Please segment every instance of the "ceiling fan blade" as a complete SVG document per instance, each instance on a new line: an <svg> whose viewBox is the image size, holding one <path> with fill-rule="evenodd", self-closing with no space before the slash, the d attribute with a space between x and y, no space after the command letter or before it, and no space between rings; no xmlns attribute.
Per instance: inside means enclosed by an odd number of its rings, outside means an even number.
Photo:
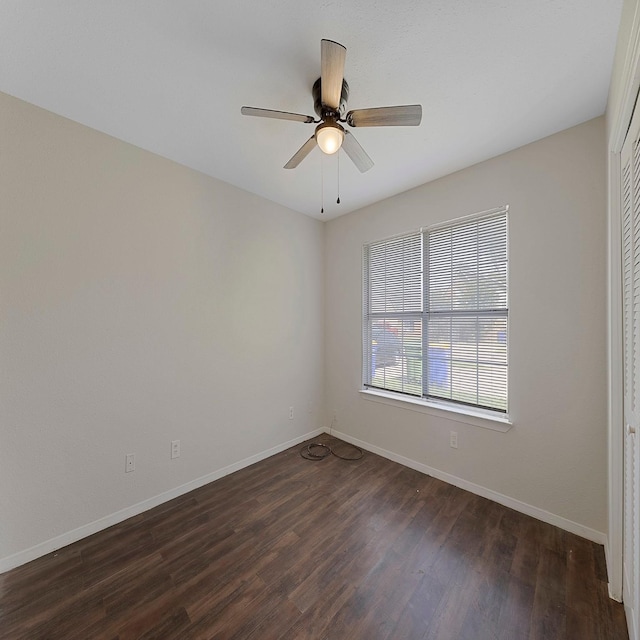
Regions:
<svg viewBox="0 0 640 640"><path fill-rule="evenodd" d="M281 111L258 108L243 106L240 111L244 115L270 118L297 121L307 123L313 123L315 119L311 116Z"/></svg>
<svg viewBox="0 0 640 640"><path fill-rule="evenodd" d="M345 134L342 147L349 157L354 163L359 170L363 173L375 166L373 162L353 135L349 131L345 131Z"/></svg>
<svg viewBox="0 0 640 640"><path fill-rule="evenodd" d="M316 145L315 134L310 137L294 155L284 166L285 169L292 169L297 167L300 163L313 149Z"/></svg>
<svg viewBox="0 0 640 640"><path fill-rule="evenodd" d="M422 107L419 105L409 105L385 107L355 110L349 112L346 117L346 121L350 126L355 127L392 126L417 126L421 123L422 113Z"/></svg>
<svg viewBox="0 0 640 640"><path fill-rule="evenodd" d="M321 99L322 103L333 110L338 111L340 104L344 75L344 70L346 54L346 48L338 43L325 39L321 39Z"/></svg>

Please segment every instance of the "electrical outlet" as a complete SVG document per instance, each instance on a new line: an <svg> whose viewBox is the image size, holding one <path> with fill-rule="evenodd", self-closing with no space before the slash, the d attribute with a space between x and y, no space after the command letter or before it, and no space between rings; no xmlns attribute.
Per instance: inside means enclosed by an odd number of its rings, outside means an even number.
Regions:
<svg viewBox="0 0 640 640"><path fill-rule="evenodd" d="M171 441L171 459L174 459L180 457L180 440L175 440Z"/></svg>
<svg viewBox="0 0 640 640"><path fill-rule="evenodd" d="M135 454L127 454L126 456L126 460L125 471L126 473L135 471Z"/></svg>
<svg viewBox="0 0 640 640"><path fill-rule="evenodd" d="M450 447L453 448L457 449L458 447L458 436L457 432L451 431L450 434Z"/></svg>
<svg viewBox="0 0 640 640"><path fill-rule="evenodd" d="M292 420L293 420L294 416L294 408L295 407L291 406L289 408L289 419Z"/></svg>

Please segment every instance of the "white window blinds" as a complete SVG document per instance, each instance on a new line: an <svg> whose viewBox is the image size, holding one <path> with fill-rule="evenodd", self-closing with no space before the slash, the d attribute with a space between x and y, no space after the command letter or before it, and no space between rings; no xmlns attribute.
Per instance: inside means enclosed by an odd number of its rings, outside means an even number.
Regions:
<svg viewBox="0 0 640 640"><path fill-rule="evenodd" d="M492 409L503 412L507 410L507 218L505 208L477 217L370 244L364 247L363 378L365 386Z"/></svg>
<svg viewBox="0 0 640 640"><path fill-rule="evenodd" d="M364 274L365 286L363 336L365 384L413 395L422 395L422 387L420 370L422 354L423 268L422 234L417 232L371 244L364 248Z"/></svg>

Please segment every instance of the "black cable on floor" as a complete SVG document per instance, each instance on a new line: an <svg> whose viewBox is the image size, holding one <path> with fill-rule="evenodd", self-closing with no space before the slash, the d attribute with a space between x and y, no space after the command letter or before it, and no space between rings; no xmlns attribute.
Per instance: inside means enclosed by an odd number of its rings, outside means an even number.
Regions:
<svg viewBox="0 0 640 640"><path fill-rule="evenodd" d="M315 461L321 460L331 455L343 460L353 461L361 459L363 456L363 450L353 445L347 445L353 448L356 452L356 456L343 456L338 454L327 445L320 443L311 443L305 446L299 451L302 458Z"/></svg>

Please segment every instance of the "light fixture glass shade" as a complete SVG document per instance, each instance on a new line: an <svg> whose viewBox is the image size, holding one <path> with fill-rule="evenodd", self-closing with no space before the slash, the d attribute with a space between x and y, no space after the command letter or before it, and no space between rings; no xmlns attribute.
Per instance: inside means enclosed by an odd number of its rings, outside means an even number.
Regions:
<svg viewBox="0 0 640 640"><path fill-rule="evenodd" d="M333 154L339 150L344 140L344 132L340 126L332 123L325 123L319 126L316 131L316 137L317 143L321 150L326 154Z"/></svg>

